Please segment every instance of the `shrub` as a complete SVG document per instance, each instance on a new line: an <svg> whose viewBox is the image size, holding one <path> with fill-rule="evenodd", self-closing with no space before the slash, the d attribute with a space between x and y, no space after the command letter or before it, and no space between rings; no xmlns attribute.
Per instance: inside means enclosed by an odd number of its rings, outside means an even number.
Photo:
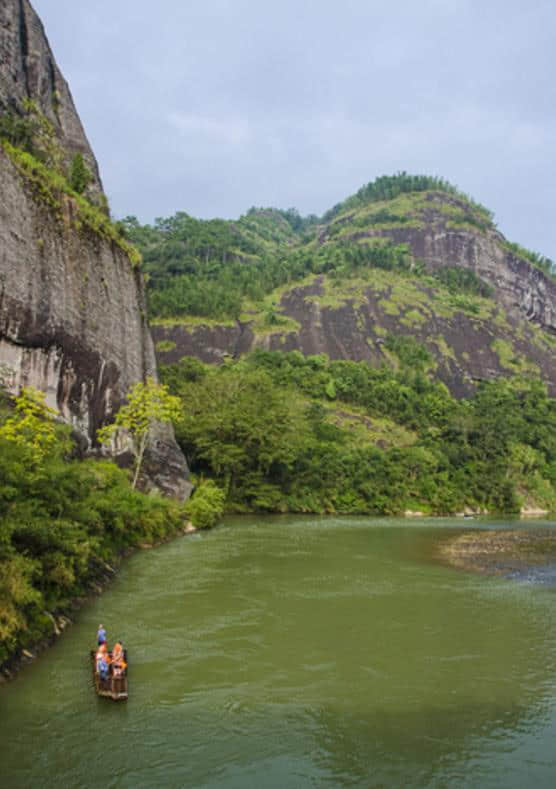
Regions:
<svg viewBox="0 0 556 789"><path fill-rule="evenodd" d="M216 485L212 480L204 480L197 486L193 495L188 501L185 506L186 513L195 527L203 529L213 527L223 514L225 498L225 494L223 490Z"/></svg>

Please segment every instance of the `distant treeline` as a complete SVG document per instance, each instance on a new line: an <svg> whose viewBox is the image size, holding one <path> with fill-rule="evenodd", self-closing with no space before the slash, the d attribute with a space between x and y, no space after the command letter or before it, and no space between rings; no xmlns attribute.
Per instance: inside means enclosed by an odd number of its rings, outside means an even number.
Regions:
<svg viewBox="0 0 556 789"><path fill-rule="evenodd" d="M493 220L493 213L483 205L475 201L456 187L441 177L425 175L412 175L403 171L390 176L384 175L360 188L356 194L337 204L323 215L322 221L327 222L343 211L366 203L392 200L402 194L407 194L415 192L434 191L443 192L462 200L483 216L491 224Z"/></svg>
<svg viewBox="0 0 556 789"><path fill-rule="evenodd" d="M149 306L151 317L177 317L190 315L218 319L239 318L247 301L258 302L276 288L302 279L312 273L331 273L348 277L361 268L375 267L390 270L411 270L413 261L406 245L396 245L385 239L366 245L337 243L297 245L291 225L281 216L256 210L236 223L227 223L222 220L201 221L181 213L170 219L157 221L154 227L140 225L134 217L124 220L127 235L142 251L145 271L150 283Z"/></svg>
<svg viewBox="0 0 556 789"><path fill-rule="evenodd" d="M453 196L468 207L465 222L482 230L492 225L492 214L442 178L402 173L392 176L383 176L361 188L357 193L319 218L314 215L302 217L296 209L252 208L238 220L198 220L181 211L172 217L157 219L153 225L141 225L135 217L128 217L119 223L119 230L141 250L149 285L149 308L152 318L174 318L193 316L222 320L239 318L247 303L259 302L276 288L295 282L312 273L333 273L337 276L350 276L362 267L406 270L418 275L424 272L422 263L412 260L409 249L388 239L386 234L382 239L365 237L366 222L370 227L381 222L405 223L416 219L411 215L405 216L399 208L393 213L385 207L372 215L350 219L350 211L368 203L392 200L401 195L434 191ZM554 266L551 260L507 241L506 249L524 258L548 274L554 274ZM451 272L449 280L440 280L453 291L459 283L468 293L464 274L460 277ZM344 234L352 221L355 232Z"/></svg>

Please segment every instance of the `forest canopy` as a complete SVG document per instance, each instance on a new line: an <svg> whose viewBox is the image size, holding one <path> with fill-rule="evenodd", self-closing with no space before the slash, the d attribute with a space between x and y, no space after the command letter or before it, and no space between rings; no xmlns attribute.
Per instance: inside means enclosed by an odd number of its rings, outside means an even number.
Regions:
<svg viewBox="0 0 556 789"><path fill-rule="evenodd" d="M540 381L517 379L482 383L473 399L456 401L442 384L431 380L425 372L429 355L412 337L391 339L391 350L400 357L400 369L374 368L363 362L331 361L324 355L305 357L298 352L287 353L259 351L244 359L218 367L207 367L191 357L163 368L163 377L172 392L183 400L183 413L176 426L177 438L195 474L212 479L227 492L227 509L237 511L362 513L392 515L411 509L438 515L465 509L512 512L532 502L550 509L556 509L556 403Z"/></svg>

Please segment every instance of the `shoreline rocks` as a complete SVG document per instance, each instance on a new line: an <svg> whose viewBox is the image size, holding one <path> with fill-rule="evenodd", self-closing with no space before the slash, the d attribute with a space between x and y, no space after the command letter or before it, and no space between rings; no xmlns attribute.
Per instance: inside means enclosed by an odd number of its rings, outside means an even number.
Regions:
<svg viewBox="0 0 556 789"><path fill-rule="evenodd" d="M533 530L516 529L512 530L477 530L461 533L444 541L438 548L438 557L450 566L468 571L492 575L509 575L523 573L532 568L545 566L556 562L556 530L538 528Z"/></svg>

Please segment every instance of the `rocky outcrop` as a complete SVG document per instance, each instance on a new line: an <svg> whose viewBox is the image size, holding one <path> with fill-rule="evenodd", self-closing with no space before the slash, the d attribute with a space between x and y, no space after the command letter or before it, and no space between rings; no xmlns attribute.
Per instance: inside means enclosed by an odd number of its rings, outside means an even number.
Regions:
<svg viewBox="0 0 556 789"><path fill-rule="evenodd" d="M85 449L94 449L96 430L113 416L132 384L157 374L154 351L146 316L144 285L139 269L133 265L122 246L80 220L77 201L63 193L44 199L34 182L21 171L0 147L0 363L9 370L8 383L12 392L28 384L47 392L47 401L80 434ZM56 66L40 22L26 0L8 0L2 4L0 15L1 34L0 101L3 106L17 107L25 97L33 97L56 126L59 139L69 153L80 150L96 166L66 84ZM189 492L186 464L170 430L160 429L155 437L148 464L150 481L172 495L183 496Z"/></svg>
<svg viewBox="0 0 556 789"><path fill-rule="evenodd" d="M0 7L0 111L8 110L23 113L26 100L32 100L44 116L52 123L59 143L68 161L77 153L81 153L86 160L98 191L102 190L98 166L75 108L69 87L56 63L41 22L28 0L2 0Z"/></svg>
<svg viewBox="0 0 556 789"><path fill-rule="evenodd" d="M285 351L299 350L306 355L325 353L331 358L365 361L374 366L395 361L384 345L388 334L412 336L430 351L435 375L444 382L455 396L469 396L478 381L523 374L539 375L547 381L552 394L556 394L556 337L525 320L518 309L507 311L498 301L485 299L478 314L466 310L434 289L427 280L370 274L367 285L345 283L345 287L339 287L325 276L319 276L310 283L293 286L282 295L279 305L280 313L298 324L298 328L256 330L255 324L243 323L236 326L194 323L190 327L182 323L153 326L153 333L159 359L163 363L177 362L183 356L195 356L208 363L221 363L226 356L237 357L256 348ZM331 292L336 303L330 303Z"/></svg>
<svg viewBox="0 0 556 789"><path fill-rule="evenodd" d="M369 268L338 279L323 274L284 289L275 298L275 306L286 327L264 325L264 309L249 322L245 313L236 325L180 321L152 327L160 361L175 362L185 355L196 356L206 363L220 363L226 355L237 357L256 348L287 351L298 350L307 355L323 353L334 359L362 360L374 365L397 362L384 346L386 335L410 335L428 348L435 373L457 397L471 394L477 381L515 375L538 375L547 380L551 393L556 394L556 281L517 253L491 223L476 217L466 201L441 191L407 196L404 208L407 213L388 223L350 210L318 228L315 249L322 245L364 247L384 238L396 245L406 245L414 262L430 274L444 267L467 268L492 288L492 297L468 305L465 298L450 295L435 279Z"/></svg>
<svg viewBox="0 0 556 789"><path fill-rule="evenodd" d="M535 323L543 328L556 333L556 281L522 257L514 253L502 234L493 227L486 227L481 230L469 224L456 224L445 211L452 209L464 213L467 207L464 201L443 193L432 192L427 195L427 208L419 214L419 226L395 226L391 227L355 229L344 238L361 242L374 237L385 237L397 244L407 244L414 258L423 261L431 272L443 266L458 266L470 269L478 276L493 287L497 301L515 315ZM321 235L321 243L329 238L330 227L326 227Z"/></svg>
<svg viewBox="0 0 556 789"><path fill-rule="evenodd" d="M556 282L530 263L505 248L504 239L497 231L477 233L432 224L424 230L404 229L392 231L388 234L397 243L407 243L415 258L423 260L431 271L444 266L460 266L471 269L478 276L494 288L496 298L507 310L556 334Z"/></svg>

